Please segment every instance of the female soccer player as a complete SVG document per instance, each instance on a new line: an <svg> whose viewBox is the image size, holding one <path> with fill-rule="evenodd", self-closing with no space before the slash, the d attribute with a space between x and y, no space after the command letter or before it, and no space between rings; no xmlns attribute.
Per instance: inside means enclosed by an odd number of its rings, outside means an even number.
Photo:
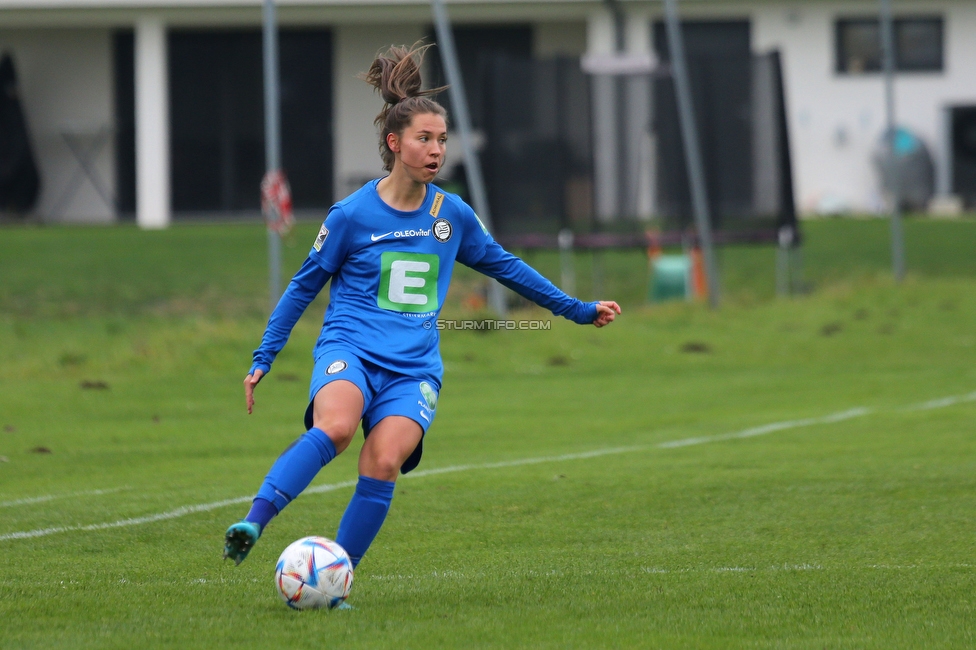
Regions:
<svg viewBox="0 0 976 650"><path fill-rule="evenodd" d="M308 256L275 308L244 384L248 414L253 410L255 388L266 373L304 310L331 278L331 293L322 331L314 350L315 361L305 419L306 432L281 455L271 467L244 520L228 527L223 557L243 561L271 519L304 490L320 470L351 443L360 421L366 437L358 459L359 482L339 525L336 539L357 566L381 527L389 509L398 472L408 473L421 461L423 437L434 419L443 371L436 322L447 292L455 260L475 269L557 314L580 324L608 325L621 310L613 301L583 303L569 296L494 241L471 208L457 197L431 184L444 162L447 137L446 111L421 88L420 64L425 47L411 49L395 47L376 58L363 78L378 90L386 104L375 121L380 130L380 153L388 176L369 183L331 208Z"/></svg>

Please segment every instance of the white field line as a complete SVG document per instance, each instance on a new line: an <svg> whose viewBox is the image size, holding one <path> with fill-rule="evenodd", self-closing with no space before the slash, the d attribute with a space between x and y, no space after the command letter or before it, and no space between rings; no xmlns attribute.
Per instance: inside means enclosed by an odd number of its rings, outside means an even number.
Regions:
<svg viewBox="0 0 976 650"><path fill-rule="evenodd" d="M732 433L683 439L654 444L598 449L587 452L530 458L490 463L459 465L417 471L407 474L403 478L420 478L434 475L475 470L493 469L562 461L577 460L624 453L643 451L654 448L667 449L766 435L774 432L820 424L829 424L867 415L876 412L867 408L855 408L821 417L773 423ZM161 513L96 524L55 527L0 534L0 541L35 538L59 533L81 531L94 531L138 525L173 519L201 512L206 512L232 505L250 502L254 497L250 495L204 504L185 506ZM967 401L976 401L976 392L965 396L944 398L923 403L908 409L939 408ZM340 483L321 485L307 489L304 493L322 493L354 486L357 481L345 481Z"/></svg>
<svg viewBox="0 0 976 650"><path fill-rule="evenodd" d="M227 506L251 502L254 496L244 496L205 504L180 507L166 512L96 524L54 527L9 533L0 535L0 541L15 539L28 539L66 532L91 531L125 527L163 521L201 512L207 512ZM340 483L318 486L307 489L304 493L321 493L348 487L354 486L357 481L348 481Z"/></svg>
<svg viewBox="0 0 976 650"><path fill-rule="evenodd" d="M0 502L0 508L34 504L60 499L90 496L97 496L119 492L130 488L127 487L118 487L120 488L100 489L86 491L82 491L57 495L46 495Z"/></svg>
<svg viewBox="0 0 976 650"><path fill-rule="evenodd" d="M355 479L338 483L322 485L311 487L303 491L303 494L318 493L323 493L349 487L354 487L357 482ZM252 500L253 496L247 498L248 501Z"/></svg>
<svg viewBox="0 0 976 650"><path fill-rule="evenodd" d="M403 476L402 479L417 478L448 473L453 473L473 470L494 469L572 460L577 460L630 452L643 451L653 447L650 445L631 446L607 448L594 450L587 452L550 456L528 458L481 464L459 465L415 471Z"/></svg>
<svg viewBox="0 0 976 650"><path fill-rule="evenodd" d="M932 400L918 404L912 405L905 408L904 411L918 411L935 409L948 407L956 404L976 401L976 391L967 395L957 396L953 396Z"/></svg>
<svg viewBox="0 0 976 650"><path fill-rule="evenodd" d="M118 528L162 521L200 512L205 512L226 506L249 502L254 497L239 497L221 501L177 508L169 511L140 517L124 519L113 522L95 524L53 527L28 531L16 532L0 535L0 541L12 539L26 539L40 537L59 533L81 531L91 531Z"/></svg>
<svg viewBox="0 0 976 650"><path fill-rule="evenodd" d="M864 408L856 408L818 418L812 418L774 423L748 429L739 432L709 436L696 437L660 443L656 447L668 449L728 440L748 438L784 430L821 424L830 424L853 418L865 416L872 413L872 409Z"/></svg>
<svg viewBox="0 0 976 650"><path fill-rule="evenodd" d="M657 575L707 573L728 574L790 572L821 571L839 571L847 573L853 570L905 571L931 569L976 569L976 565L969 563L895 565L885 564L872 564L853 567L845 566L825 566L818 564L802 563L764 566L688 567L684 568L640 567L640 573ZM416 575L412 574L385 574L363 576L367 580L389 582L428 580L449 580L464 581L482 579L487 575L481 572L469 573L462 571L446 570ZM568 572L556 569L547 571L527 571L514 573L515 575L539 577L546 576L560 577L562 576L599 575L605 572L597 570L574 571Z"/></svg>

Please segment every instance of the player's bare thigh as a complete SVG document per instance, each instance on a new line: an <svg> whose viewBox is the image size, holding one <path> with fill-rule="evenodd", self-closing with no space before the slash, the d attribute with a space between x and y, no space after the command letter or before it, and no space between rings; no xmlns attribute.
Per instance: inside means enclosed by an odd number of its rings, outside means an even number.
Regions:
<svg viewBox="0 0 976 650"><path fill-rule="evenodd" d="M359 459L359 475L386 481L395 481L400 468L423 438L423 430L417 422L410 418L402 416L387 416L373 427L362 448Z"/></svg>
<svg viewBox="0 0 976 650"><path fill-rule="evenodd" d="M316 394L313 401L313 426L325 432L333 442L337 453L344 451L355 435L362 415L364 400L361 390L352 382L343 380L335 380L322 387Z"/></svg>

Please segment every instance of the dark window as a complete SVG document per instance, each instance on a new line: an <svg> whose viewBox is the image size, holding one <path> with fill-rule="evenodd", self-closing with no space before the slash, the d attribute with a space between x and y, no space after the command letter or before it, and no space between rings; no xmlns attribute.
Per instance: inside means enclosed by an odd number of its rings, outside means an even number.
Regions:
<svg viewBox="0 0 976 650"><path fill-rule="evenodd" d="M895 40L896 62L897 69L905 71L941 71L943 67L943 22L941 18L930 18L895 21Z"/></svg>
<svg viewBox="0 0 976 650"><path fill-rule="evenodd" d="M174 30L169 36L172 204L174 212L187 214L221 212L257 211L260 206L259 183L265 171L262 42L260 30ZM281 29L279 41L282 155L282 165L289 177L295 209L327 209L332 202L332 110L331 37L327 30Z"/></svg>
<svg viewBox="0 0 976 650"><path fill-rule="evenodd" d="M894 19L895 68L898 72L938 72L943 70L943 19L939 17L907 17ZM836 71L840 73L853 74L882 71L882 46L880 22L877 17L840 19L836 23Z"/></svg>
<svg viewBox="0 0 976 650"><path fill-rule="evenodd" d="M481 80L483 84L482 128L486 138L481 157L495 229L502 234L552 232L572 224L582 226L590 216L590 141L589 84L579 65L579 58L534 59L497 53L488 61Z"/></svg>
<svg viewBox="0 0 976 650"><path fill-rule="evenodd" d="M866 19L864 20L838 20L837 25L837 71L854 74L872 71L879 71L881 67L881 41L879 20Z"/></svg>
<svg viewBox="0 0 976 650"><path fill-rule="evenodd" d="M494 60L501 55L522 59L531 59L532 45L532 27L527 25L470 26L454 27L452 31L472 125L473 129L482 129L489 118L486 114L488 84ZM431 49L427 62L432 67L432 86L446 85L446 75L442 69L441 54L435 47ZM449 92L443 92L436 99L452 114L452 107ZM436 43L436 34L431 28L429 41Z"/></svg>

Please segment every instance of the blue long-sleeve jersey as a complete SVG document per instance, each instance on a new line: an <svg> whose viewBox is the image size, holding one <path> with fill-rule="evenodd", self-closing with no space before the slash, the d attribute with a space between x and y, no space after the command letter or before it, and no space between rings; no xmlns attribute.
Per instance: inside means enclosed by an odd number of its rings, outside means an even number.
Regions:
<svg viewBox="0 0 976 650"><path fill-rule="evenodd" d="M591 323L597 316L596 303L584 303L565 294L528 265L495 242L470 207L459 198L428 184L425 200L418 210L407 212L395 210L379 199L375 180L332 207L303 266L289 284L270 319L260 347L255 350L253 368L268 372L277 353L283 348L295 324L308 305L331 279L330 301L314 354L326 346L347 346L364 359L395 372L440 378L444 372L438 348L439 336L436 322L447 293L455 260L493 278L555 314L581 324Z"/></svg>

